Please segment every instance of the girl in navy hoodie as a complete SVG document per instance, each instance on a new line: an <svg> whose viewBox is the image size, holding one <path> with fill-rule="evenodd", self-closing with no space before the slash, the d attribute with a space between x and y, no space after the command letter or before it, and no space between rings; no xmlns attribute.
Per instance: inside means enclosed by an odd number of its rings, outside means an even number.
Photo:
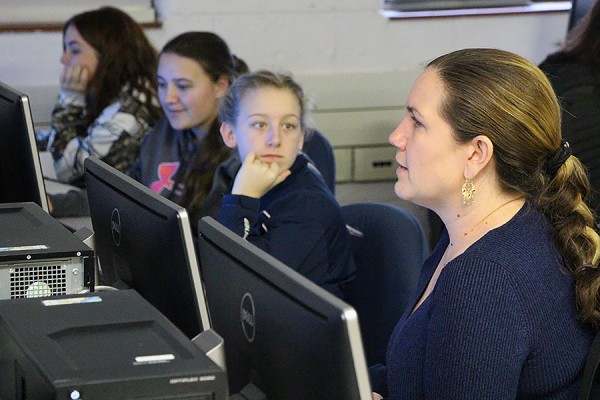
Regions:
<svg viewBox="0 0 600 400"><path fill-rule="evenodd" d="M321 176L301 151L304 142L306 105L302 88L289 76L265 71L258 71L241 77L233 83L223 101L219 113L222 137L227 147L238 149L241 166L235 177L231 194L225 195L219 218L220 222L230 229L337 296L342 297L344 285L354 277L355 270L349 246L348 235L340 208Z"/></svg>

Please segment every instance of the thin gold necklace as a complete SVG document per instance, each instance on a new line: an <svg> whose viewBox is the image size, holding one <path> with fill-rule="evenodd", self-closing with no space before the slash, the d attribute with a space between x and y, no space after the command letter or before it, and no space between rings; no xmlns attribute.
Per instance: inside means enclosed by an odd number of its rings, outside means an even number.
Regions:
<svg viewBox="0 0 600 400"><path fill-rule="evenodd" d="M470 234L479 226L491 216L502 208L506 206L511 203L523 198L522 196L519 196L504 203L499 206L486 215L486 216L475 225L473 227L470 231L463 233L463 237L468 235ZM449 248L453 247L454 243L450 240L449 245L446 249L442 258L443 259L447 256ZM450 259L443 263L444 266L449 262L452 260Z"/></svg>

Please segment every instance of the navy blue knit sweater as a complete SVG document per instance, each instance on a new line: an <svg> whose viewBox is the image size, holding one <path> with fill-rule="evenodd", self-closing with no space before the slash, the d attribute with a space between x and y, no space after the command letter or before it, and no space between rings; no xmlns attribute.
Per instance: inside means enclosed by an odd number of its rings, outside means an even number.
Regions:
<svg viewBox="0 0 600 400"><path fill-rule="evenodd" d="M564 268L550 237L545 219L538 211L526 204L508 223L488 233L445 267L432 293L414 313L410 313L431 278L449 240L446 231L431 257L424 264L419 283L409 308L397 325L389 343L387 354L387 366L377 365L370 369L373 390L391 399L575 399L586 356L593 334L577 321L573 280Z"/></svg>
<svg viewBox="0 0 600 400"><path fill-rule="evenodd" d="M301 152L290 169L291 175L259 199L238 195L224 195L219 222L317 284L343 299L343 286L355 276L355 269L349 245L349 238L340 207L319 173Z"/></svg>

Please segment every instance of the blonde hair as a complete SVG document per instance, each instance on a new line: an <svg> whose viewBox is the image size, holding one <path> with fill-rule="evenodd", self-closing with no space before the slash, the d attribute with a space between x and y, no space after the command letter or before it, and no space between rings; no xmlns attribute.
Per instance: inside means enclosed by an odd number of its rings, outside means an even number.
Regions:
<svg viewBox="0 0 600 400"><path fill-rule="evenodd" d="M300 123L303 130L307 129L307 115L308 103L302 87L293 78L290 74L282 73L277 73L266 70L257 70L243 75L232 84L222 102L219 111L219 118L221 122L226 122L235 125L240 109L240 104L247 93L257 89L268 87L285 90L289 91L297 99L300 110Z"/></svg>

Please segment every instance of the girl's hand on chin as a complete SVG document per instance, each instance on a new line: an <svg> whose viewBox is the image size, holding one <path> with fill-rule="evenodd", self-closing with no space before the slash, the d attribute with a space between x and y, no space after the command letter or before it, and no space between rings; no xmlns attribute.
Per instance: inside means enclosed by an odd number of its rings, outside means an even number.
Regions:
<svg viewBox="0 0 600 400"><path fill-rule="evenodd" d="M60 81L60 85L61 89L78 93L82 94L85 93L86 88L90 79L89 72L87 68L79 66L65 66L61 74Z"/></svg>
<svg viewBox="0 0 600 400"><path fill-rule="evenodd" d="M278 163L264 163L257 157L255 153L250 152L247 156L236 176L231 194L240 195L256 198L260 198L272 188L287 178L291 173L288 169L281 171Z"/></svg>

